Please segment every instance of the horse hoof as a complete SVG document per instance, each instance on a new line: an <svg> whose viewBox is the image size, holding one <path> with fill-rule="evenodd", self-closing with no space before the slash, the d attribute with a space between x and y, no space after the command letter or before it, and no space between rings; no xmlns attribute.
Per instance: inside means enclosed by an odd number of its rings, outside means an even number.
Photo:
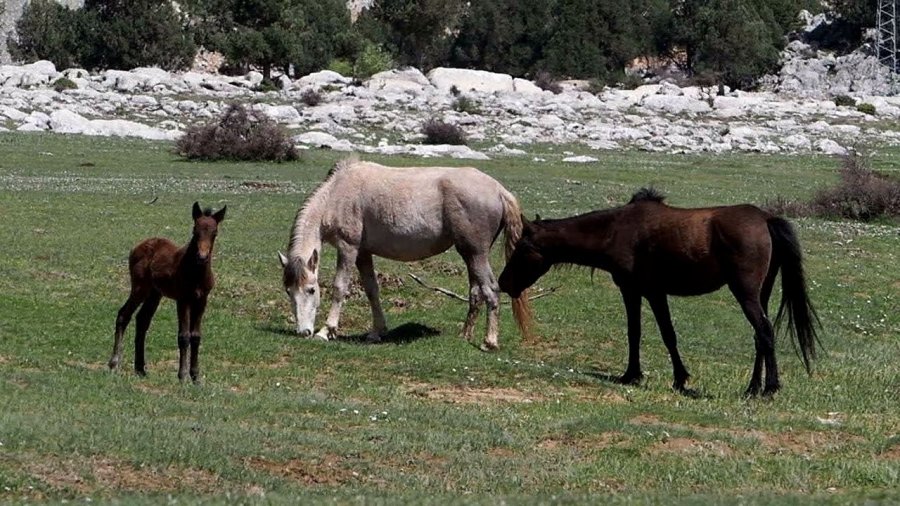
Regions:
<svg viewBox="0 0 900 506"><path fill-rule="evenodd" d="M617 380L618 383L624 385L637 385L641 382L643 378L643 374L641 373L634 374L626 373Z"/></svg>
<svg viewBox="0 0 900 506"><path fill-rule="evenodd" d="M496 343L483 342L479 347L480 350L484 352L490 352L499 350L499 345Z"/></svg>

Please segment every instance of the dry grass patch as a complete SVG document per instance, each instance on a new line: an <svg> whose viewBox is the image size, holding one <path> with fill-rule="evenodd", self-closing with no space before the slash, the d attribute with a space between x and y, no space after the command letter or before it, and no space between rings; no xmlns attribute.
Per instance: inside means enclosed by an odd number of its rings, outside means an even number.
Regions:
<svg viewBox="0 0 900 506"><path fill-rule="evenodd" d="M56 490L66 490L79 494L89 494L100 491L118 491L148 493L173 492L184 490L201 493L211 493L219 489L219 476L206 470L170 466L165 468L145 467L136 467L132 464L118 459L99 456L93 456L86 459L65 459L53 456L31 457L24 465L25 470L32 476Z"/></svg>
<svg viewBox="0 0 900 506"><path fill-rule="evenodd" d="M476 388L461 386L438 386L422 383L407 384L407 394L454 404L490 404L496 402L519 403L527 403L546 400L542 395L529 393L511 388Z"/></svg>
<svg viewBox="0 0 900 506"><path fill-rule="evenodd" d="M597 450L603 450L613 448L625 448L630 445L631 439L628 435L621 432L614 431L610 431L579 438L568 435L554 436L548 437L540 441L536 446L539 449L547 451L558 451L567 450L574 451Z"/></svg>
<svg viewBox="0 0 900 506"><path fill-rule="evenodd" d="M719 441L702 441L691 438L679 437L674 438L667 438L651 446L649 451L652 455L669 454L682 454L726 457L732 455L733 451L727 444Z"/></svg>
<svg viewBox="0 0 900 506"><path fill-rule="evenodd" d="M351 481L358 476L352 471L346 463L344 458L333 454L326 454L317 460L303 461L299 459L292 459L285 461L277 461L261 457L252 457L245 459L245 466L284 478L302 483L306 485L320 485L335 486L342 485Z"/></svg>
<svg viewBox="0 0 900 506"><path fill-rule="evenodd" d="M632 425L657 427L662 430L680 430L711 437L722 435L735 439L753 439L768 452L777 454L786 453L807 455L820 454L832 451L840 451L850 444L855 444L865 441L859 436L839 431L797 431L791 430L775 433L752 429L732 429L666 422L653 415L641 414L628 421ZM702 444L711 443L718 443L718 441L707 441Z"/></svg>

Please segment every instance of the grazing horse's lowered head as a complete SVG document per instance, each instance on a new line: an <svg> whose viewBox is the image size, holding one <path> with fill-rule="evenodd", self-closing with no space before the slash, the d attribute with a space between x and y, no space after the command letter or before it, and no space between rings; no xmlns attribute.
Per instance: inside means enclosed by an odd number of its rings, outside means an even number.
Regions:
<svg viewBox="0 0 900 506"><path fill-rule="evenodd" d="M290 301L296 325L296 332L303 337L307 337L313 334L317 311L320 304L320 290L318 280L318 273L319 261L318 250L314 250L307 258L297 257L291 260L279 251L278 255L283 271L283 287Z"/></svg>
<svg viewBox="0 0 900 506"><path fill-rule="evenodd" d="M514 298L518 298L527 288L531 286L553 266L555 262L551 259L550 251L539 248L534 241L540 241L544 232L539 219L533 222L528 221L522 216L523 229L521 238L516 244L515 248L498 280L499 289Z"/></svg>

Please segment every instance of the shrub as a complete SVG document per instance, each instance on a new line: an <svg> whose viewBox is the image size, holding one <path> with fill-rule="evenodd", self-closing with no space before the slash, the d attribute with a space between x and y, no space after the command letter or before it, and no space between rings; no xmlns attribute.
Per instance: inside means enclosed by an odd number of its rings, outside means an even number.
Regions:
<svg viewBox="0 0 900 506"><path fill-rule="evenodd" d="M377 73L389 70L394 67L394 62L390 53L373 43L367 42L357 58L353 74L356 79L363 80L367 79Z"/></svg>
<svg viewBox="0 0 900 506"><path fill-rule="evenodd" d="M867 103L861 103L857 105L857 111L870 115L876 115L876 108L873 104Z"/></svg>
<svg viewBox="0 0 900 506"><path fill-rule="evenodd" d="M232 104L218 121L209 124L191 127L176 142L176 152L187 159L206 160L268 160L280 162L298 159L298 153L293 143L284 130L265 115L250 111L238 104Z"/></svg>
<svg viewBox="0 0 900 506"><path fill-rule="evenodd" d="M852 107L856 105L856 100L848 95L837 95L833 100L836 106L847 106Z"/></svg>
<svg viewBox="0 0 900 506"><path fill-rule="evenodd" d="M271 79L263 79L259 84L254 87L254 91L263 93L276 91L280 91L280 86Z"/></svg>
<svg viewBox="0 0 900 506"><path fill-rule="evenodd" d="M464 132L459 126L441 121L436 119L430 119L423 124L421 131L426 137L424 142L427 144L440 144L463 145L467 144Z"/></svg>
<svg viewBox="0 0 900 506"><path fill-rule="evenodd" d="M865 158L855 153L843 157L839 184L834 187L819 191L813 199L813 205L818 215L848 218L860 221L868 221L887 216L900 217L900 181L878 173L869 168Z"/></svg>
<svg viewBox="0 0 900 506"><path fill-rule="evenodd" d="M53 89L57 92L62 92L66 90L74 89L78 89L78 85L71 80L65 77L61 77L55 81L52 85Z"/></svg>
<svg viewBox="0 0 900 506"><path fill-rule="evenodd" d="M456 97L460 96L461 92L457 86L452 84L449 90L452 96Z"/></svg>
<svg viewBox="0 0 900 506"><path fill-rule="evenodd" d="M452 109L457 112L464 113L474 114L478 114L480 110L477 102L463 95L460 95L453 101L452 105Z"/></svg>
<svg viewBox="0 0 900 506"><path fill-rule="evenodd" d="M311 89L307 89L301 94L300 98L301 102L310 107L314 107L320 103L322 99L321 95L315 90Z"/></svg>
<svg viewBox="0 0 900 506"><path fill-rule="evenodd" d="M550 91L555 94L559 94L562 92L562 88L549 72L544 71L540 71L535 74L534 84L545 91Z"/></svg>
<svg viewBox="0 0 900 506"><path fill-rule="evenodd" d="M345 59L333 59L328 65L327 69L340 74L343 76L348 77L353 75L353 64Z"/></svg>
<svg viewBox="0 0 900 506"><path fill-rule="evenodd" d="M839 183L833 187L819 190L809 203L790 201L780 197L766 203L766 207L770 212L795 216L815 216L837 218L846 218L859 221L869 221L885 217L900 217L900 181L878 173L869 168L865 159L857 154L843 156Z"/></svg>

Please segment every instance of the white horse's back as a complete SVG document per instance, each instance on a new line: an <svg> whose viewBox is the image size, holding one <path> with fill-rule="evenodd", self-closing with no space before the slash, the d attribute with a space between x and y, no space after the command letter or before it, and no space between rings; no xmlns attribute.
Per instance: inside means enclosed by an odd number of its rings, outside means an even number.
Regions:
<svg viewBox="0 0 900 506"><path fill-rule="evenodd" d="M440 253L450 248L460 234L458 229L475 229L491 243L502 223L503 215L502 187L496 180L474 168L434 167L394 168L367 162L357 162L335 173L330 199L332 205L323 217L323 224L327 230L358 243L360 248L381 257L402 261L420 260Z"/></svg>

